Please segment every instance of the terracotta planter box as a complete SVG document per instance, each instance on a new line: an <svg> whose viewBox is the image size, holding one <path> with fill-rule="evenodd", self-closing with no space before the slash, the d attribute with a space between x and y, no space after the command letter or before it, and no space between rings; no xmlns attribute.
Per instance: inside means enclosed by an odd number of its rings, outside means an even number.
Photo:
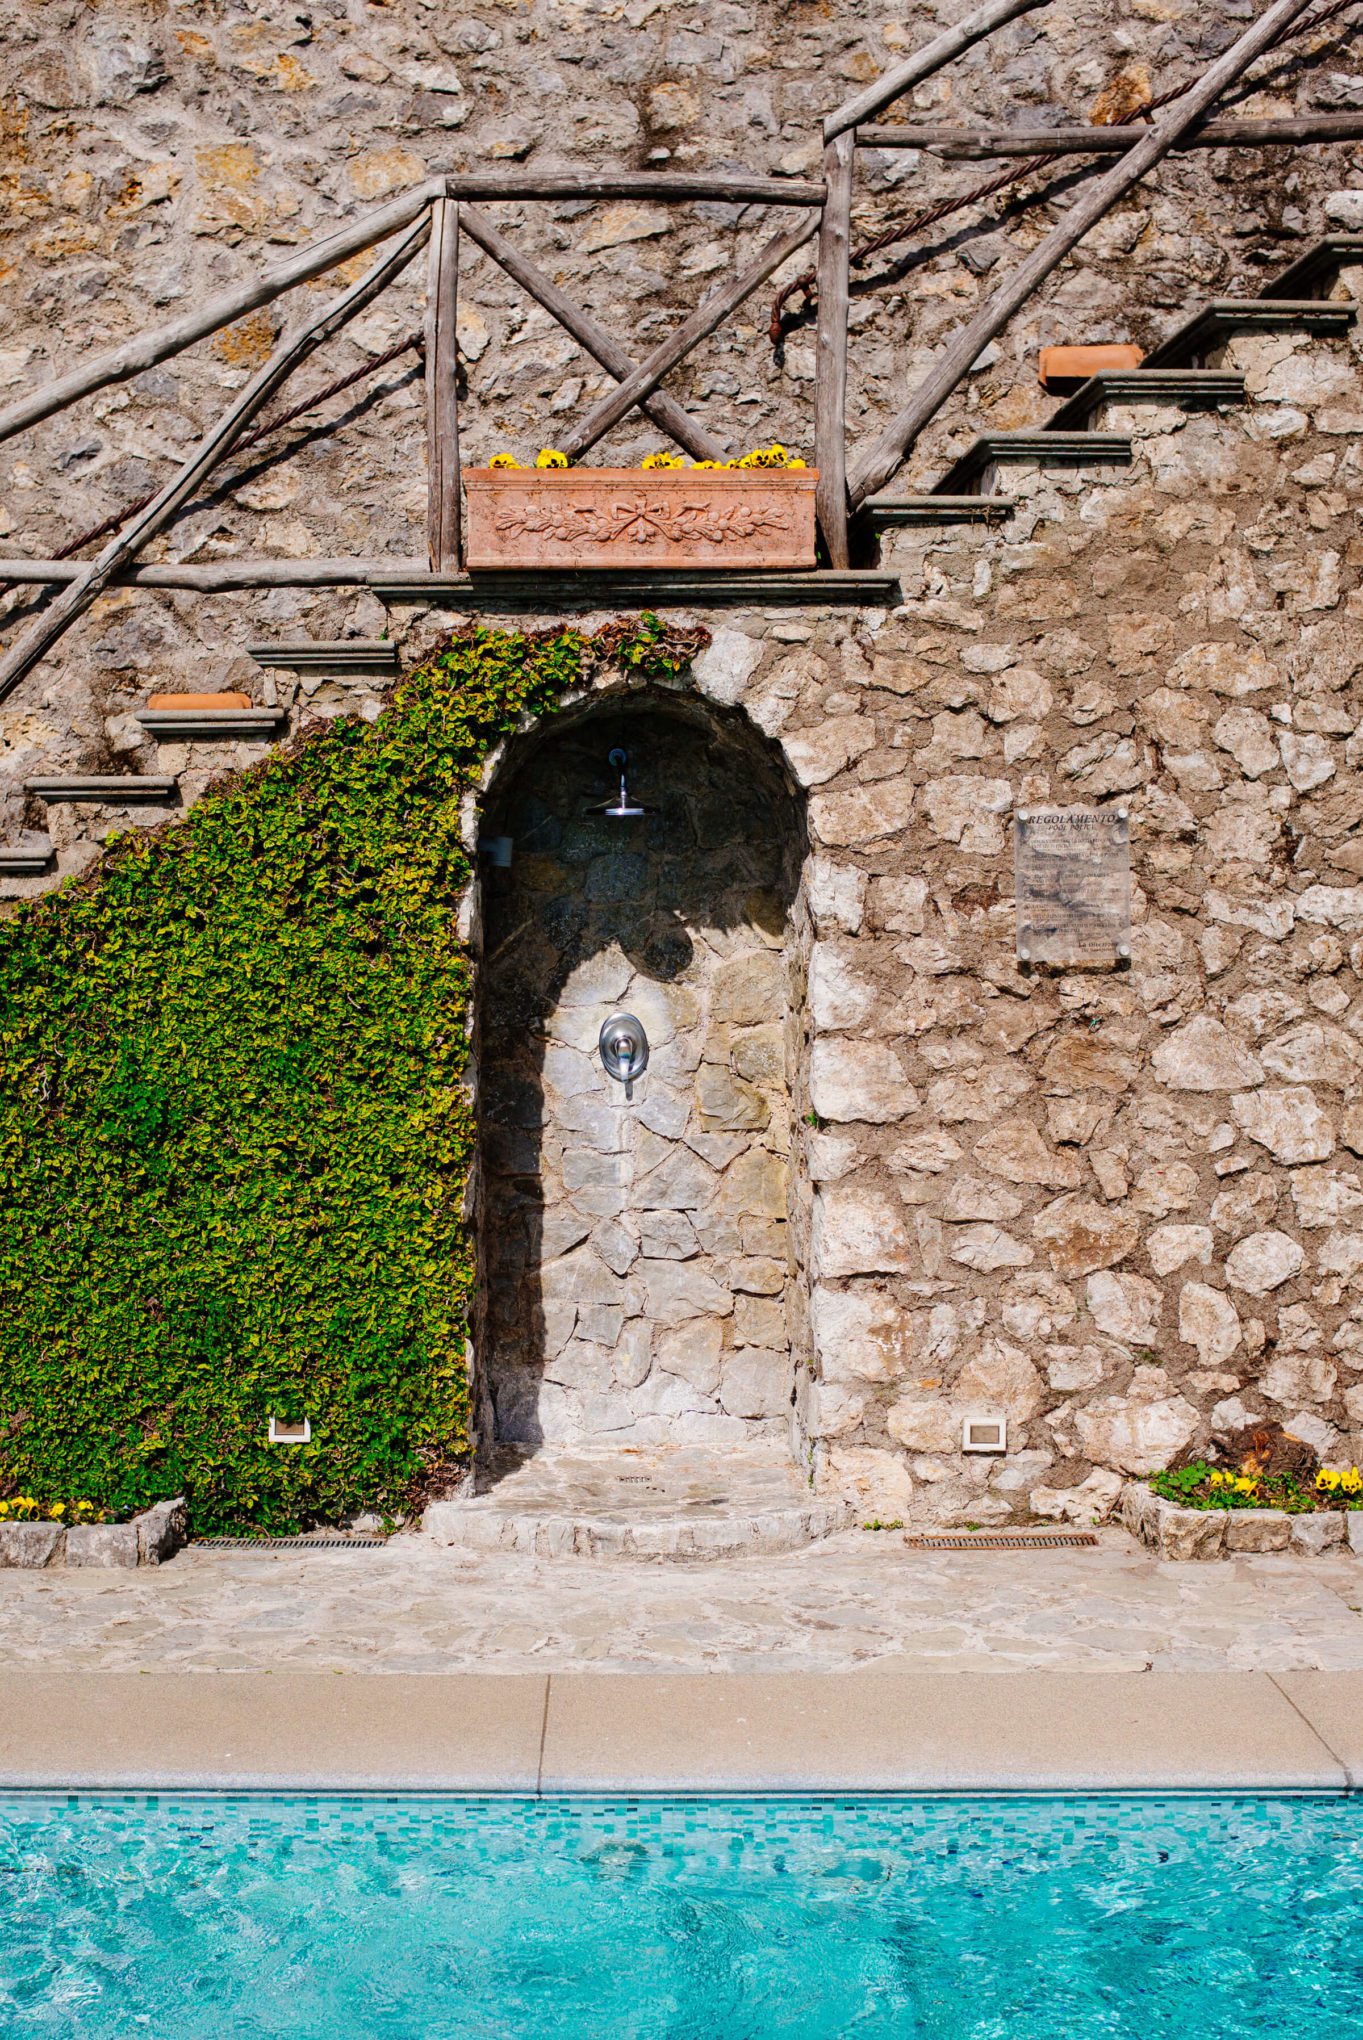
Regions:
<svg viewBox="0 0 1363 2040"><path fill-rule="evenodd" d="M597 569L635 571L662 568L813 568L815 564L814 469L741 471L472 469L465 472L468 565L474 569Z"/></svg>

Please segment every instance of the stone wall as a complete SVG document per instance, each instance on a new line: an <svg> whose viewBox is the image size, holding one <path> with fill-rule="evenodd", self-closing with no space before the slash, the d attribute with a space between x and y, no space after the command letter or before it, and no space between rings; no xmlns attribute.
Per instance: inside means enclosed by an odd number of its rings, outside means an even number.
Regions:
<svg viewBox="0 0 1363 2040"><path fill-rule="evenodd" d="M1331 1458L1363 1452L1363 784L1359 781L1360 343L1286 335L1229 342L1252 399L1242 412L1107 411L1092 423L1134 434L1132 467L1006 473L1019 507L1005 524L904 531L884 541L904 594L892 610L717 612L691 690L776 745L807 800L808 853L789 920L790 1028L768 1127L793 1124L784 1304L798 1421L820 1483L922 1523L1086 1511L1135 1473L1254 1415L1279 1416ZM5 15L13 88L0 122L8 196L0 372L14 389L175 309L434 167L484 162L746 163L794 176L816 161L815 115L938 25L924 13L766 6L485 7L323 5L289 22L247 10L50 5ZM185 801L257 747L149 747L130 712L152 686L235 684L317 713L376 712L363 682L260 673L243 654L252 637L393 635L416 653L459 618L346 590L205 598L115 590L0 711L4 839L48 829L67 875L139 814L26 804L19 781L36 771L171 770ZM1284 158L1228 153L1181 159L1110 219L985 359L916 455L909 481L930 478L973 431L1044 417L1034 364L1039 341L1155 336L1212 294L1247 290L1329 226L1363 227L1363 155L1338 148ZM374 385L235 469L159 543L157 555L419 553L425 489L419 386L401 361ZM0 448L0 546L40 556L161 479L272 344L272 312ZM1229 41L1245 11L1145 4L1100 15L1056 0L919 94L918 109L962 119L1073 116L1147 67L1158 91ZM638 351L757 243L767 223L750 212L629 206L495 208L506 227ZM1132 810L1133 968L1120 973L1022 974L1014 956L1010 817L1019 803L1123 801ZM1007 259L1031 246L1074 187L1057 184L1048 209L967 215L854 307L853 431L880 421ZM462 306L469 453L534 452L603 380L485 261L469 260ZM809 445L809 329L772 355L755 305L675 379L676 393L732 441ZM644 1303L656 1340L722 1318L721 1353L780 1350L738 1332L737 1260L781 1260L773 1236L705 1241L689 1213L707 1275L733 1305L666 1324ZM868 230L975 177L974 169L890 157L865 163L857 221ZM1241 111L1358 104L1363 83L1329 52L1314 70L1279 61ZM701 1033L680 1141L714 1139L706 1100L754 1083L747 1042ZM415 277L314 367L317 382L373 359L420 319ZM961 1453L965 1416L1007 1415L1006 1456ZM724 1399L724 1360L697 1418L763 1424ZM600 453L631 460L657 436L633 420ZM733 838L760 853L750 812ZM11 899L49 881L5 880Z"/></svg>
<svg viewBox="0 0 1363 2040"><path fill-rule="evenodd" d="M941 29L936 7L773 0L520 0L438 7L427 0L326 0L289 14L254 4L2 0L0 399L252 275L264 263L441 167L595 165L695 169L734 164L796 177L817 166L820 114ZM913 480L932 476L979 426L1021 427L1050 408L1034 372L1037 345L1060 340L1154 338L1194 299L1251 290L1321 230L1363 222L1363 151L1340 146L1296 152L1215 152L1172 159L1102 225L998 341L915 454ZM189 799L214 760L159 758L130 714L151 685L261 685L241 651L252 637L365 633L374 605L349 593L281 591L207 599L118 591L100 602L0 714L0 823L6 836L52 824L65 870L80 866L107 819L45 814L15 790L31 772L181 769ZM205 561L249 549L287 556L422 553L425 490L421 391L410 355L263 452L233 464L150 555ZM267 354L293 304L315 305L333 276L0 447L0 551L45 557L156 486ZM1237 34L1250 10L1242 1L1139 0L1119 9L1052 0L920 87L897 113L969 121L1080 119L1191 77ZM755 250L773 226L763 209L626 203L491 206L506 231L638 353ZM1079 171L1052 180L1046 203L1018 213L1002 198L959 216L865 272L854 304L850 420L854 435L878 426L1006 267L1063 214ZM605 375L471 244L460 285L466 455L481 460L502 445L529 456L608 385ZM813 332L807 320L773 351L764 292L677 372L669 387L734 449L774 439L810 451ZM1324 35L1258 66L1242 114L1338 109L1363 103L1363 81L1344 41ZM856 233L872 235L928 202L973 187L989 168L887 151L860 156ZM421 264L302 374L305 389L362 366L421 325ZM596 457L633 461L659 437L636 413L611 434Z"/></svg>
<svg viewBox="0 0 1363 2040"><path fill-rule="evenodd" d="M1264 1415L1284 1420L1328 1457L1357 1457L1363 1444L1363 1000L1359 593L1358 346L1285 337L1232 340L1221 360L1245 371L1252 404L1219 417L1137 406L1094 421L1136 436L1132 469L1007 473L1021 507L1002 529L901 534L892 545L907 601L889 617L814 631L797 647L721 634L701 668L727 688L756 655L744 696L809 788L817 942L811 962L814 1233L815 1431L830 1480L852 1480L925 1520L1073 1510L1218 1430ZM1131 972L1023 976L1015 960L1009 815L1018 803L1118 801L1132 810L1135 918ZM1006 1458L962 1456L962 1418L991 1411L1011 1419ZM849 1040L875 1046L854 1064L842 1051Z"/></svg>

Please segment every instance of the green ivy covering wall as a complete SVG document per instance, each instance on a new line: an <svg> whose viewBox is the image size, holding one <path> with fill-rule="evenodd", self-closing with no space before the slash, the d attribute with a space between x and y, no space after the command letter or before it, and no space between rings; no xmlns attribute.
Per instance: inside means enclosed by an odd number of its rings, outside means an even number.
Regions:
<svg viewBox="0 0 1363 2040"><path fill-rule="evenodd" d="M378 721L336 721L208 793L178 826L119 839L90 876L20 910L0 931L0 1496L29 1492L45 1502L88 1500L119 1516L184 1491L199 1534L252 1527L281 1533L368 1507L394 1514L439 1486L469 1448L464 1326L475 1272L461 1211L475 1134L464 1083L471 968L455 932L459 898L470 876L458 811L489 750L527 716L542 716L604 660L656 677L676 675L706 634L677 632L646 616L595 634L470 631L453 638L399 684ZM268 1447L269 1416L311 1419L309 1446Z"/></svg>

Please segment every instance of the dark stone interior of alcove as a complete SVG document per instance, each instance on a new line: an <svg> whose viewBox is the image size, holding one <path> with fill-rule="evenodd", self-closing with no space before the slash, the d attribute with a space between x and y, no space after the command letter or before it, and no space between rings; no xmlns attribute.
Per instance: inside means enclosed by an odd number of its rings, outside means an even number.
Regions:
<svg viewBox="0 0 1363 2040"><path fill-rule="evenodd" d="M636 697L548 727L504 770L485 809L481 834L513 839L510 869L483 864L483 950L477 1043L481 1153L480 1458L491 1467L493 1444L532 1451L547 1443L725 1444L787 1431L793 1376L787 1327L788 923L805 847L804 807L751 725L696 705ZM650 1067L629 1101L602 1069L595 1047L600 1020L619 1004L639 1011L653 1040ZM643 820L618 821L585 813L615 789L607 757L615 745L628 750L631 793L657 811Z"/></svg>

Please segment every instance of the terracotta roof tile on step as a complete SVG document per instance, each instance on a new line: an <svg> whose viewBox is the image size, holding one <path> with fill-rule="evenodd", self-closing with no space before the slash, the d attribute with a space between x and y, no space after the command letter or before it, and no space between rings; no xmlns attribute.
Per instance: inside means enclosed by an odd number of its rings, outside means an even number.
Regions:
<svg viewBox="0 0 1363 2040"><path fill-rule="evenodd" d="M1143 359L1142 348L1130 343L1100 343L1079 345L1055 345L1041 348L1039 355L1039 379L1046 388L1054 390L1077 387L1099 372L1110 370L1131 370L1139 367Z"/></svg>
<svg viewBox="0 0 1363 2040"><path fill-rule="evenodd" d="M254 705L250 696L240 691L214 692L172 692L151 694L146 705L148 711L203 711L251 709Z"/></svg>

